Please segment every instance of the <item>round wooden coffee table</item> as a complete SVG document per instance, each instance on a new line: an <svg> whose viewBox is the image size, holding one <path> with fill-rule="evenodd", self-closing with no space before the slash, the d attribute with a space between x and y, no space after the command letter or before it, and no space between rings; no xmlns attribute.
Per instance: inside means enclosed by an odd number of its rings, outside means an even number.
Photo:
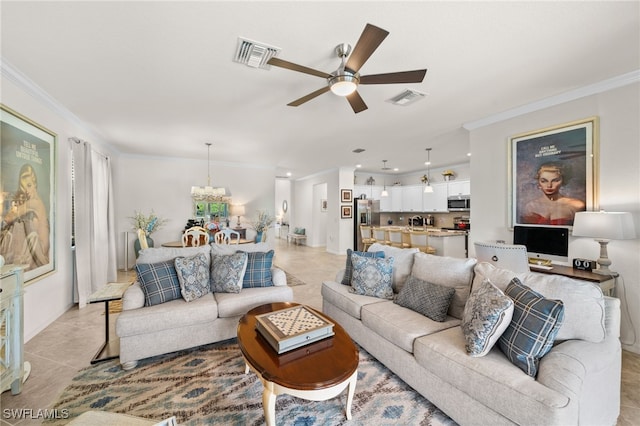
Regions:
<svg viewBox="0 0 640 426"><path fill-rule="evenodd" d="M241 318L237 329L238 342L246 364L245 374L253 370L261 381L264 388L262 400L267 425L275 425L275 402L278 395L287 394L304 399L315 401L322 401L335 397L348 387L346 410L346 418L351 420L351 408L357 380L357 370L359 359L358 350L349 336L340 325L322 313L312 309L316 313L326 318L335 324L333 329L335 335L315 343L279 355L260 334L256 329L256 315L267 313L300 305L296 303L282 302L263 305L253 309Z"/></svg>

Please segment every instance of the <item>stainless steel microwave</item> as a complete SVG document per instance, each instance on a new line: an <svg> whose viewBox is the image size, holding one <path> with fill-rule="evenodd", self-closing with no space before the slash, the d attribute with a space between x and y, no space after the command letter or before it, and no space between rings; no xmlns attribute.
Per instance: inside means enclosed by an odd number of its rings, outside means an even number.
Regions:
<svg viewBox="0 0 640 426"><path fill-rule="evenodd" d="M447 202L448 211L470 211L470 195L461 195L459 196L454 196L448 197Z"/></svg>

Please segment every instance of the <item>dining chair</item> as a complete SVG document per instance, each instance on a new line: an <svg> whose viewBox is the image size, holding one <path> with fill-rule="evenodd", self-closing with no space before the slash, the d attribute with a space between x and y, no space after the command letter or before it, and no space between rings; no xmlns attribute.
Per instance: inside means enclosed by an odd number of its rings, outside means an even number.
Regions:
<svg viewBox="0 0 640 426"><path fill-rule="evenodd" d="M221 231L219 231L215 234L214 239L214 243L217 244L222 244L226 245L230 244L230 239L228 235Z"/></svg>
<svg viewBox="0 0 640 426"><path fill-rule="evenodd" d="M399 229L388 229L388 236L389 244L394 247L405 248L409 248L410 244L403 241L403 234L402 229L398 228Z"/></svg>
<svg viewBox="0 0 640 426"><path fill-rule="evenodd" d="M209 232L204 228L199 226L195 226L188 229L183 233L182 238L182 247L197 247L203 245L208 244L209 240Z"/></svg>
<svg viewBox="0 0 640 426"><path fill-rule="evenodd" d="M436 254L436 249L428 245L428 231L410 231L410 244L412 248L418 248L422 252L429 254Z"/></svg>
<svg viewBox="0 0 640 426"><path fill-rule="evenodd" d="M219 234L223 234L226 236L227 240L226 244L234 244L239 245L240 239L240 233L232 229L228 228L224 228L217 233L216 236Z"/></svg>

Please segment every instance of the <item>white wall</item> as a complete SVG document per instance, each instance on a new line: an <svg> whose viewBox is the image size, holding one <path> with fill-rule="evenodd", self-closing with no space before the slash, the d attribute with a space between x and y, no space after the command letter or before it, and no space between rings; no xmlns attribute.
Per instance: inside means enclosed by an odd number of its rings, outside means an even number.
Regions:
<svg viewBox="0 0 640 426"><path fill-rule="evenodd" d="M179 241L188 219L193 217L192 201L190 195L191 186L201 186L207 183L207 163L206 156L201 160L162 158L122 155L113 173L116 203L116 229L121 231L118 236L118 256L120 269L124 266L124 231L132 229L129 218L137 210L147 214L153 210L158 216L167 219L167 223L151 235L156 247L167 241ZM275 170L270 168L250 168L232 164L222 164L211 161L211 185L218 187L225 187L231 199L231 203L245 205L245 215L240 217L242 226L250 228L250 221L255 220L257 210L265 210L275 217L274 205L275 193ZM129 266L134 263L133 249L129 249ZM251 239L256 233L249 228L246 236ZM230 217L231 225L235 224L238 217ZM271 228L268 238L273 238L273 232Z"/></svg>
<svg viewBox="0 0 640 426"><path fill-rule="evenodd" d="M41 278L33 280L26 285L24 297L24 333L25 343L45 328L73 305L71 234L71 159L68 138L75 137L89 141L96 150L112 158L112 164L117 162L117 157L98 137L82 126L77 118L62 108L25 77L14 71L3 68L2 81L2 103L10 108L57 134L55 167L56 171L55 205L56 209L55 221L50 230L55 233L55 271Z"/></svg>
<svg viewBox="0 0 640 426"><path fill-rule="evenodd" d="M515 134L598 115L600 119L600 192L599 203L600 209L612 211L627 211L633 213L637 235L640 235L640 135L640 84L633 84L521 116L472 131L470 135L471 147L471 187L474 203L471 213L472 230L470 236L470 252L473 241L501 239L512 242L512 231L508 228L507 153L507 139ZM617 285L617 295L622 298L623 307L621 339L626 348L640 354L640 239L613 241L609 244L609 256L613 263L611 269L620 273ZM577 257L595 259L599 257L599 245L592 240L584 238L570 238L569 259Z"/></svg>

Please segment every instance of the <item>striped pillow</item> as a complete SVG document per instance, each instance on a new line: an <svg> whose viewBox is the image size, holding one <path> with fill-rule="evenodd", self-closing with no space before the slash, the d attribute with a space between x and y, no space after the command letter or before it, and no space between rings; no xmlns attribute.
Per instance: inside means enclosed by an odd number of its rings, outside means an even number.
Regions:
<svg viewBox="0 0 640 426"><path fill-rule="evenodd" d="M562 301L546 299L541 295L520 282L519 278L513 278L504 292L514 301L514 310L511 322L498 341L498 346L511 362L532 377L536 376L540 359L551 350L553 343L562 323L564 316L564 306Z"/></svg>

